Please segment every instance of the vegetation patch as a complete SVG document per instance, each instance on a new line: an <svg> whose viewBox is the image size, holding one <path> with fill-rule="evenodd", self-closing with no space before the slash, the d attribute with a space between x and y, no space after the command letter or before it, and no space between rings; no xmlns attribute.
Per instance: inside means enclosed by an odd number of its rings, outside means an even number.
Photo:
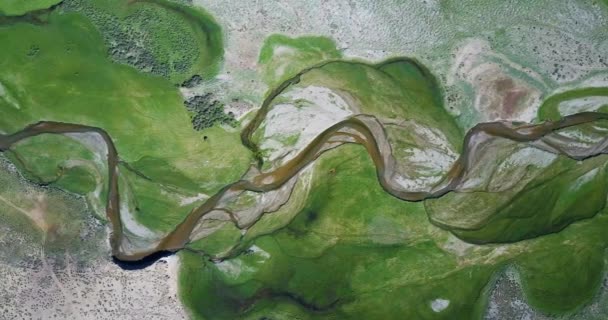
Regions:
<svg viewBox="0 0 608 320"><path fill-rule="evenodd" d="M47 9L62 2L62 0L4 0L0 2L0 16L4 15L7 16L20 16L32 11Z"/></svg>
<svg viewBox="0 0 608 320"><path fill-rule="evenodd" d="M121 184L122 196L129 204L125 207L135 219L139 223L148 229L165 233L172 231L190 212L206 198L200 197L196 194L160 184L141 176L130 170L125 166L120 166L121 174Z"/></svg>
<svg viewBox="0 0 608 320"><path fill-rule="evenodd" d="M189 187L195 192L211 193L226 184L238 179L249 164L249 152L242 146L238 135L218 127L209 128L202 134L192 129L189 115L177 88L165 79L144 74L130 67L113 63L106 56L102 38L92 25L82 15L53 12L47 25L17 24L0 29L0 41L9 49L0 51L0 82L20 108L0 98L0 130L6 133L14 132L40 120L48 120L88 125L102 128L107 131L115 142L121 159L126 162L136 162L146 157L148 163L157 158L156 165L142 165L138 167L143 175L153 178L156 182ZM167 175L159 173L169 171L180 173L195 183L187 182L179 183L175 174ZM43 85L39 79L53 79ZM29 54L33 47L37 48L35 55ZM51 152L56 149L46 149Z"/></svg>
<svg viewBox="0 0 608 320"><path fill-rule="evenodd" d="M261 49L258 62L262 67L262 75L265 81L268 85L273 86L293 76L301 70L323 61L342 58L341 52L337 50L334 42L330 38L315 36L309 36L294 38L279 34L275 34L268 37L265 41Z"/></svg>
<svg viewBox="0 0 608 320"><path fill-rule="evenodd" d="M208 93L204 95L197 95L190 98L183 103L191 114L191 120L193 128L198 131L214 126L216 124L224 124L232 127L236 127L237 123L233 113L225 113L224 108L224 104L217 100L216 101L211 93Z"/></svg>
<svg viewBox="0 0 608 320"><path fill-rule="evenodd" d="M21 233L45 244L47 250L55 252L62 252L69 248L73 248L79 246L79 241L73 241L77 239L87 237L89 211L83 199L69 194L55 188L43 187L29 183L20 177L19 173L10 165L4 155L0 154L0 221L3 228L21 231ZM13 258L31 254L27 252L20 252L18 246L7 246L0 256L11 253Z"/></svg>
<svg viewBox="0 0 608 320"><path fill-rule="evenodd" d="M480 316L484 302L481 293L496 266L457 266L455 257L439 249L433 241L441 241L446 233L435 238L428 230L424 211L420 203L403 202L385 193L377 181L373 164L361 146L347 146L323 155L315 167L310 196L295 218L282 227L277 225L242 244L243 251L239 256L213 263L186 251L181 253L180 293L185 304L192 309L196 318L245 319L258 319L262 317L312 319L437 318L441 319L472 318ZM439 312L434 311L431 305L435 299L448 299L450 304Z"/></svg>
<svg viewBox="0 0 608 320"><path fill-rule="evenodd" d="M108 47L108 52L113 60L135 67L142 71L165 77L177 85L197 74L202 75L206 79L210 79L217 73L223 54L223 43L221 29L212 17L199 9L166 0L140 0L136 1L116 0L66 0L62 7L65 11L75 11L85 14L101 32Z"/></svg>
<svg viewBox="0 0 608 320"><path fill-rule="evenodd" d="M590 87L566 91L553 95L548 98L543 102L538 111L538 116L539 120L550 120L554 121L558 120L562 117L579 112L586 111L593 111L608 112L608 87ZM570 102L575 102L572 108L567 108L571 110L560 110L560 104ZM591 104L585 101L597 97L601 97L600 103Z"/></svg>
<svg viewBox="0 0 608 320"><path fill-rule="evenodd" d="M254 229L254 237L247 234L239 240L236 229L232 238L227 237L229 228L220 232L205 245L216 246L220 238L226 244L240 241L241 254L215 262L190 251L181 251L180 291L182 300L197 319L258 319L262 317L313 319L409 318L418 319L481 319L484 315L487 294L492 285L492 276L510 264L515 264L520 272L526 295L533 306L549 314L571 313L590 301L597 291L603 272L603 253L608 243L602 236L608 217L603 212L593 218L572 224L558 233L504 245L477 245L454 242L446 231L430 227L421 204L404 202L386 194L377 181L373 164L361 146L346 146L323 154L315 165L310 194L301 209L287 205L288 210L266 215ZM204 239L196 242L198 246L205 244ZM291 214L294 209L298 211L294 218Z"/></svg>

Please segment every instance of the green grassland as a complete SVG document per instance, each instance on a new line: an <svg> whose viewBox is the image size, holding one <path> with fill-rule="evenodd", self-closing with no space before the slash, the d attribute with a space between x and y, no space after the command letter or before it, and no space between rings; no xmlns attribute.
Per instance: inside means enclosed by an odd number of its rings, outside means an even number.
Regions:
<svg viewBox="0 0 608 320"><path fill-rule="evenodd" d="M571 90L552 95L543 102L538 111L538 116L539 120L558 120L562 117L569 114L562 114L559 109L559 104L563 102L590 97L608 97L608 88L604 87L590 87L588 88L584 88ZM608 104L601 106L595 111L608 112ZM587 112L591 110L583 110Z"/></svg>
<svg viewBox="0 0 608 320"><path fill-rule="evenodd" d="M606 251L608 243L605 238L605 229L608 223L607 210L603 209L597 216L571 225L560 232L537 238L532 241L513 245L522 247L526 246L526 250L520 254L514 262L520 271L525 296L530 304L547 314L556 315L573 314L572 318L576 319L576 311L594 298L605 274L605 265Z"/></svg>
<svg viewBox="0 0 608 320"><path fill-rule="evenodd" d="M604 273L604 252L608 243L600 234L608 221L605 211L605 155L578 162L561 156L544 167L514 165L499 173L497 167L520 147L499 142L496 154L489 152L482 160L480 177L489 177L486 186L513 185L503 191L452 192L443 197L422 202L403 202L387 194L379 185L373 164L361 146L343 146L322 155L315 165L311 187L305 188L299 182L289 202L276 212L267 214L242 237L229 221L207 243L204 238L190 245L191 251L181 252L180 292L182 300L197 319L251 319L270 318L325 319L482 319L493 278L504 268L513 264L519 270L525 295L531 305L546 314L571 315L594 298ZM349 94L363 113L374 115L382 119L410 119L426 127L441 130L455 149L460 148L463 135L453 118L443 109L443 97L435 79L424 67L409 59L393 59L374 65L358 61L331 61L304 72L295 86L322 86ZM449 300L444 309L433 310L433 300ZM230 252L229 258L213 262L209 258ZM263 51L261 61L273 61L269 52ZM295 59L293 64L312 65L311 61ZM445 223L448 219L465 227L455 227ZM433 216L438 212L442 214L442 223ZM275 103L284 103L286 99L278 96ZM397 130L394 134L411 135ZM253 138L260 140L259 130Z"/></svg>
<svg viewBox="0 0 608 320"><path fill-rule="evenodd" d="M211 16L201 10L166 0L140 0L136 1L116 0L67 0L64 5L64 10L80 12L86 15L100 31L108 47L108 52L115 61L131 65L143 71L162 76L176 84L180 84L194 75L200 75L207 80L212 79L218 72L223 54L223 42L221 28Z"/></svg>
<svg viewBox="0 0 608 320"><path fill-rule="evenodd" d="M313 37L289 38L284 36L274 35L268 38L261 50L259 60L264 69L263 74L279 69L287 71L283 75L274 77L276 85L283 82L301 72L300 81L295 85L303 87L312 85L325 87L340 92L346 92L351 95L362 113L388 119L411 119L423 125L443 130L451 143L456 146L460 145L462 138L462 132L451 115L443 107L443 95L436 78L430 71L416 60L407 58L392 58L376 64L363 61L339 60L340 55L333 42L323 37ZM276 99L281 102L281 95Z"/></svg>
<svg viewBox="0 0 608 320"><path fill-rule="evenodd" d="M0 120L0 131L14 132L31 123L41 120L50 120L76 123L100 127L108 131L115 141L121 158L128 162L136 162L147 156L147 160L137 167L145 173L155 170L149 158L155 158L194 180L207 182L217 187L233 180L241 174L248 163L247 154L244 148L239 146L238 134L231 134L220 128L212 128L203 133L210 138L204 142L201 134L192 130L187 112L183 107L178 91L165 80L141 74L129 67L114 64L107 59L98 33L80 15L52 15L49 25L43 27L21 24L3 28L0 38L10 49L1 52L3 74L0 79L4 86L12 89L13 95L19 102L19 108L3 103L2 108L3 116ZM34 56L28 55L32 47L40 48ZM49 79L49 82L40 83L40 79ZM164 175L157 175L161 183ZM234 170L216 170L220 168ZM206 189L212 191L214 187Z"/></svg>
<svg viewBox="0 0 608 320"><path fill-rule="evenodd" d="M61 2L63 0L4 0L0 2L0 15L12 16L16 16L23 15L29 12L48 8Z"/></svg>
<svg viewBox="0 0 608 320"><path fill-rule="evenodd" d="M324 153L313 165L310 186L301 178L287 203L274 213L268 213L244 233L229 221L220 223L217 232L190 244L180 254L179 298L198 319L482 319L494 277L510 265L518 269L528 303L549 315L575 315L577 310L594 299L605 271L608 219L606 204L606 154L576 162L561 155L545 167L512 168L501 173L481 168L479 176L490 173L486 186L509 184L513 186L501 191L452 192L440 198L417 202L402 201L388 194L379 184L376 169L363 146L348 144ZM167 233L208 196L241 177L251 163L252 154L242 145L238 133L215 125L200 132L192 129L189 115L175 85L198 73L208 79L217 73L223 52L220 27L202 11L164 0L123 1L95 0L89 1L67 1L62 10L51 12L45 24L14 23L0 27L0 86L0 133L11 133L40 120L62 121L104 128L114 140L121 159L119 184L122 198L138 223L158 233ZM452 149L460 151L464 133L444 107L442 92L433 74L414 59L396 58L377 64L360 61L345 61L331 40L321 37L292 38L276 35L268 38L259 56L263 80L272 87L310 67L293 86L322 86L349 96L361 111L387 121L411 120L422 127L441 131ZM104 204L107 174L104 155L95 152L100 146L83 144L72 136L44 134L15 144L6 154L29 181L50 187L29 185L0 158L0 222L29 233L57 249L75 243L84 224L85 203L71 193L89 196L89 204L100 209ZM569 91L548 98L539 111L540 120L560 118L560 102L592 96L606 96L605 87ZM402 130L386 130L395 148L425 147L425 140ZM126 46L143 35L144 43L132 60L107 44L124 36ZM485 154L490 166L497 166L518 149L510 144L496 144L501 152ZM248 207L255 198L248 194L233 206ZM282 136L284 145L295 145L299 135ZM101 183L101 193L91 200Z"/></svg>
<svg viewBox="0 0 608 320"><path fill-rule="evenodd" d="M517 263L522 270L521 276L527 298L532 305L550 314L558 315L572 310L593 299L602 282L604 274L604 252L607 246L603 242L599 244L587 243L583 246L564 246L557 255L555 251L539 251L524 257Z"/></svg>
<svg viewBox="0 0 608 320"><path fill-rule="evenodd" d="M100 127L108 132L116 144L121 159L155 182L171 187L183 189L190 193L211 193L239 178L249 165L250 155L240 143L238 134L216 126L197 133L192 129L189 117L176 88L166 79L140 73L130 67L111 62L107 57L101 36L82 15L52 13L48 25L40 26L19 23L0 28L0 40L9 50L0 51L0 67L3 71L0 77L4 94L0 100L0 131L8 133L17 131L29 124L42 120L62 121ZM27 161L41 181L49 181L57 176L58 161L68 159L70 148L58 142L48 143L45 153L36 155L38 147L21 149L23 159L34 157ZM83 190L76 190L73 181L81 179L73 176L63 182L78 192L90 191L86 184L82 186ZM175 214L177 220L185 214L163 211L162 214ZM51 156L56 162L42 163Z"/></svg>
<svg viewBox="0 0 608 320"><path fill-rule="evenodd" d="M274 77L281 79L281 83L274 82L278 87L286 85L285 90L271 101L267 108L274 108L286 103L298 106L303 104L297 100L292 101L288 96L293 90L314 86L324 87L349 100L352 108L363 114L373 115L383 122L406 122L423 129L431 128L445 137L447 147L455 151L461 148L463 133L456 121L444 108L442 92L434 75L416 60L407 58L392 58L376 64L363 61L345 60L310 54L310 38L293 38L270 36L260 54L260 60L263 64L263 74L277 70L293 70ZM398 127L398 130L385 130L399 161L407 162L413 148L426 149L428 145L422 142L429 137L420 137L418 133ZM263 121L252 137L253 141L260 145L266 125ZM317 44L315 53L332 52L332 43ZM288 136L271 138L289 147ZM260 150L259 155L264 157L268 154L268 150ZM324 39L317 39L320 43Z"/></svg>
<svg viewBox="0 0 608 320"><path fill-rule="evenodd" d="M605 207L607 187L605 180L607 158L603 155L580 162L564 157L560 157L550 165L534 174L529 169L527 174L535 176L529 181L525 181L508 190L493 192L484 191L472 192L453 192L439 198L427 200L426 204L430 219L453 230L461 238L468 242L477 243L492 243L515 242L559 231L574 221L591 217ZM480 215L470 220L468 215ZM502 183L511 184L506 178ZM516 180L519 175L512 175Z"/></svg>
<svg viewBox="0 0 608 320"><path fill-rule="evenodd" d="M197 197L196 193L188 192L184 189L179 189L157 183L153 180L142 177L123 165L120 165L121 183L120 188L122 191L121 195L129 200L129 210L133 215L136 221L149 229L165 233L172 231L184 218L193 209L202 202L201 200L191 201L183 204L183 199Z"/></svg>
<svg viewBox="0 0 608 320"><path fill-rule="evenodd" d="M215 231L207 237L201 239L193 242L188 245L188 248L212 256L221 256L229 253L234 247L238 245L242 237L241 230L234 225L230 220L225 222L215 222L219 224L217 232Z"/></svg>
<svg viewBox="0 0 608 320"><path fill-rule="evenodd" d="M361 113L373 115L382 119L409 119L426 126L437 128L446 132L450 142L457 146L461 144L462 133L455 122L443 107L443 101L439 87L433 75L415 60L396 58L375 65L362 62L338 61L310 71L303 76L300 85L304 86L309 85L324 86L333 90L342 90L351 94L361 109Z"/></svg>
<svg viewBox="0 0 608 320"><path fill-rule="evenodd" d="M87 149L80 143L66 136L46 134L24 140L13 146L7 155L20 167L25 170L21 171L33 182L46 185L56 184L66 190L83 195L93 191L97 185L97 181L103 182L107 174L104 159L98 160L93 152Z"/></svg>
<svg viewBox="0 0 608 320"><path fill-rule="evenodd" d="M22 178L17 171L11 169L6 158L0 154L0 222L4 228L21 231L29 239L39 243L43 243L48 251L62 252L69 248L74 247L74 239L78 238L85 227L86 217L90 213L83 199L71 195L54 188L42 187L29 183ZM2 254L13 254L14 258L32 253L23 252L16 246L11 246L3 249ZM6 250L17 250L14 252L3 251Z"/></svg>
<svg viewBox="0 0 608 320"><path fill-rule="evenodd" d="M275 34L267 37L261 49L258 62L261 68L262 77L269 86L273 87L285 80L289 79L302 70L324 61L338 59L342 57L341 52L337 50L335 43L330 38L315 36L310 36L294 38L279 34Z"/></svg>
<svg viewBox="0 0 608 320"><path fill-rule="evenodd" d="M495 267L489 266L460 268L455 258L437 247L432 238L445 239L448 233L434 228L430 236L423 204L403 202L387 194L378 183L373 164L361 146L349 146L326 154L316 166L310 194L304 207L291 222L274 230L267 229L243 245L252 248L236 258L213 264L192 253L182 252L181 287L182 299L200 319L258 319L262 317L279 318L322 319L401 318L441 318L445 319L464 318L481 312L485 299L480 295ZM436 298L450 299L450 306L441 313L434 313L429 304Z"/></svg>
<svg viewBox="0 0 608 320"><path fill-rule="evenodd" d="M315 165L311 190L301 209L295 214L289 210L268 214L251 230L255 235L243 237L237 245L244 250L240 255L215 263L200 255L186 251L181 253L180 291L182 300L197 319L257 319L261 318L338 319L480 319L485 309L486 299L494 275L508 265L515 265L520 272L526 297L533 306L549 314L572 313L595 297L604 272L604 251L608 243L601 233L608 223L608 217L604 211L593 218L574 223L559 232L525 241L502 245L466 245L464 251L449 248L449 232L430 226L422 203L403 202L387 194L378 183L373 164L361 146L345 146L324 154ZM432 311L431 304L436 299L450 300L449 306L438 312ZM222 232L215 240L238 242L238 238L229 239L228 232ZM286 220L276 214L288 215Z"/></svg>

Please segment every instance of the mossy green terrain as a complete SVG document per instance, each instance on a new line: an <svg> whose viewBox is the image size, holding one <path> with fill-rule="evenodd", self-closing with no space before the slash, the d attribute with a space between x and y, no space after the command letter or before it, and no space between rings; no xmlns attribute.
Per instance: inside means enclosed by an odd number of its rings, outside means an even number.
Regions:
<svg viewBox="0 0 608 320"><path fill-rule="evenodd" d="M139 223L147 228L158 232L165 233L172 231L188 214L193 209L203 201L206 197L202 194L175 188L170 185L160 184L150 179L137 174L125 166L121 166L121 183L122 197L127 203L125 208L134 218Z"/></svg>
<svg viewBox="0 0 608 320"><path fill-rule="evenodd" d="M478 243L494 243L515 242L559 231L574 221L591 217L604 208L606 203L605 194L608 190L605 182L606 166L606 156L600 156L581 163L561 156L549 166L536 172L533 168L526 170L526 178L507 190L467 192L453 192L443 197L426 201L430 219L441 225L448 225L454 228L454 233L467 242ZM512 184L504 180L496 183ZM515 179L520 175L513 175Z"/></svg>
<svg viewBox="0 0 608 320"><path fill-rule="evenodd" d="M459 267L456 259L438 247L429 233L422 204L403 202L386 194L377 181L373 165L362 147L345 147L339 151L328 154L315 166L311 192L305 206L290 223L275 230L267 229L266 234L249 240L244 246L250 250L237 257L214 264L188 252L182 253L181 297L201 319L230 318L257 319L261 317L313 319L311 318L397 318L401 316L417 318L465 318L481 312L484 301L480 294L495 267ZM450 299L450 306L440 314L431 309L433 299ZM445 232L434 230L438 240L448 236ZM399 299L388 299L392 295L399 295Z"/></svg>
<svg viewBox="0 0 608 320"><path fill-rule="evenodd" d="M528 150L523 145L498 139L477 159L470 174L474 191L456 192L420 203L403 202L388 195L379 185L373 164L361 147L343 146L324 155L314 165L312 181L307 189L297 185L288 204L276 212L265 215L241 238L234 229L232 238L227 237L230 221L210 242L206 252L202 240L197 240L198 253L183 251L180 291L185 304L201 319L245 318L358 319L362 318L413 319L478 319L484 316L486 299L496 274L513 264L520 272L525 295L532 306L548 314L572 314L595 297L604 272L604 251L608 243L597 234L605 222L605 155L580 161ZM363 113L373 115L388 123L406 120L441 132L454 150L461 149L463 134L453 117L444 109L442 94L432 74L417 62L406 59L392 59L375 65L358 61L329 61L305 69L287 94L278 96L271 108L292 104L300 111L313 101L298 100L289 95L290 91L318 85L341 93ZM416 132L396 127L385 128L390 140L400 149L424 146ZM578 126L572 130L597 141L592 126ZM257 143L263 143L267 122L252 136ZM588 265L580 276L575 269L566 269L568 264ZM216 244L218 238L233 243L218 251ZM218 261L205 258L224 254L230 250L229 256ZM295 136L287 132L282 140Z"/></svg>
<svg viewBox="0 0 608 320"><path fill-rule="evenodd" d="M41 134L11 145L0 157L0 222L36 238L52 251L78 245L86 225L83 215L94 211L97 219L107 224L106 209L117 216L126 251L179 251L179 297L194 319L482 319L488 316L488 298L503 270L516 270L527 304L547 316L577 318L581 309L595 300L606 276L608 212L606 206L608 157L605 153L607 120L596 120L545 133L539 140L524 143L494 136L491 130L469 136L462 131L486 111L470 109L464 120L447 109L441 80L416 59L401 57L375 62L345 58L332 39L324 37L270 35L262 46L258 61L259 80L269 86L269 97L258 114L264 116L250 136L240 137L236 119L233 127L210 124L195 130L177 86L197 74L210 81L220 71L223 53L222 29L213 17L197 8L169 0L66 0L39 23L18 19L0 26L0 115L0 147L8 135L39 121L67 122L100 128L108 133L118 150L117 167L108 168L108 145L98 133ZM356 115L371 120L361 125L386 141L372 141L355 126L343 128L323 152L276 189L266 190L279 175L255 180L302 150L328 127ZM558 121L571 113L608 111L608 91L604 86L566 90L543 99L536 119ZM15 15L55 5L53 1L32 1L26 5L11 1L0 5L0 14ZM427 194L419 202L400 195L383 178L387 171L399 188ZM464 175L444 193L433 192L461 167ZM371 159L374 146L387 157L391 172ZM439 3L441 10L461 10L454 1ZM492 130L507 132L516 122L493 125ZM22 256L16 245L1 254ZM253 162L253 152L264 161L256 168ZM115 178L119 187L113 189L108 182ZM585 156L568 156L565 150ZM531 132L544 127L531 125ZM181 227L192 222L192 229Z"/></svg>
<svg viewBox="0 0 608 320"><path fill-rule="evenodd" d="M223 42L221 28L210 15L198 9L167 0L140 0L136 1L116 0L96 0L92 1L68 0L64 6L65 10L81 12L87 16L101 32L102 36L109 47L108 51L113 60L133 66L143 71L162 76L179 85L196 74L210 81L218 72L223 54Z"/></svg>
<svg viewBox="0 0 608 320"><path fill-rule="evenodd" d="M262 75L266 83L272 87L292 77L302 70L324 61L339 59L343 56L337 49L335 43L329 38L314 36L308 36L295 38L291 38L284 35L276 34L268 37L265 41L259 56L259 63L262 69Z"/></svg>
<svg viewBox="0 0 608 320"><path fill-rule="evenodd" d="M323 155L315 166L309 194L303 207L290 220L277 223L261 220L252 236L247 235L236 245L244 250L240 255L215 263L197 254L185 251L180 254L182 261L180 288L183 301L198 319L257 319L261 317L313 319L409 318L416 319L480 319L483 315L487 293L492 283L492 277L506 266L515 265L520 270L525 293L532 305L545 312L558 314L575 311L595 296L603 273L603 251L608 243L600 234L608 221L603 211L595 218L572 224L558 233L512 244L475 246L456 240L448 232L429 225L423 204L403 202L385 193L378 183L373 164L361 147L344 147ZM222 231L216 239L238 242L236 237L229 240ZM263 219L282 219L269 214Z"/></svg>
<svg viewBox="0 0 608 320"><path fill-rule="evenodd" d="M561 250L560 254L556 256L550 251L541 251L521 259L518 264L522 270L521 275L527 297L531 304L550 314L558 314L574 310L593 299L602 281L604 274L604 255L606 247L605 243L599 244L587 244L583 246L573 247L567 246Z"/></svg>
<svg viewBox="0 0 608 320"><path fill-rule="evenodd" d="M240 229L235 226L231 221L224 221L226 222L217 221L218 229L208 236L199 240L192 242L188 245L188 248L207 255L220 256L227 254L237 245L242 237L242 233Z"/></svg>
<svg viewBox="0 0 608 320"><path fill-rule="evenodd" d="M184 190L184 194L212 193L227 183L238 179L249 163L249 153L240 144L238 134L216 126L201 132L194 131L177 89L165 79L139 73L130 67L111 62L107 57L101 36L85 18L77 14L52 13L46 26L19 24L3 27L0 31L0 40L11 50L4 50L0 53L3 72L0 78L4 94L0 100L0 130L7 133L14 132L27 125L42 120L76 123L99 127L107 131L114 140L121 158L141 174L156 183ZM77 142L64 139L68 144L46 137L44 141L33 143L31 148L17 146L15 151L39 182L46 183L55 181L69 190L81 193L91 191L91 179L98 176L85 173L75 176L76 170L64 176L60 163L71 157L82 158L84 148L76 146ZM157 209L158 216L173 215L173 220L180 220L187 212ZM93 141L93 149L105 147L101 141ZM105 154L96 154L97 162L106 162ZM42 84L39 79L54 79ZM92 155L87 155L84 161L90 162ZM44 153L40 153L41 144L45 144ZM101 174L105 180L106 174L102 170Z"/></svg>
<svg viewBox="0 0 608 320"><path fill-rule="evenodd" d="M103 159L96 158L95 154L80 143L68 137L48 134L25 140L13 147L8 155L14 157L13 161L21 167L30 180L40 184L49 184L58 183L69 176L73 183L64 182L62 186L69 191L82 194L93 191L97 180L101 181L106 177ZM76 172L76 170L83 170L86 172ZM56 155L60 155L66 158L60 158Z"/></svg>
<svg viewBox="0 0 608 320"><path fill-rule="evenodd" d="M561 117L578 112L589 111L599 111L604 112L608 111L608 88L604 87L591 87L589 88L585 88L566 91L553 95L546 99L540 107L538 113L539 120L559 120ZM569 108L559 107L562 105L569 102L576 102L573 106ZM585 103L589 100L595 98L599 98L602 99L593 103ZM578 100L579 104L575 104Z"/></svg>
<svg viewBox="0 0 608 320"><path fill-rule="evenodd" d="M388 60L375 65L362 62L350 61L338 61L330 63L306 73L302 78L300 85L312 85L325 86L331 89L346 91L352 95L362 113L373 115L382 119L403 119L412 120L423 125L439 129L446 132L446 136L454 146L459 146L462 142L462 132L457 126L455 120L444 110L442 95L435 78L427 69L414 60L398 58Z"/></svg>
<svg viewBox="0 0 608 320"><path fill-rule="evenodd" d="M5 0L0 3L0 15L12 16L16 16L23 15L29 12L48 8L61 2L63 0Z"/></svg>
<svg viewBox="0 0 608 320"><path fill-rule="evenodd" d="M57 189L33 185L22 179L17 171L9 165L7 160L4 156L0 156L0 205L0 220L3 226L16 230L22 230L25 234L29 234L34 240L45 244L48 251L59 252L74 246L74 239L79 237L85 226L86 215L90 214L84 200ZM23 252L3 252L2 254L13 254L16 258L29 253ZM18 248L11 246L11 250L19 250Z"/></svg>
<svg viewBox="0 0 608 320"><path fill-rule="evenodd" d="M50 24L44 27L21 24L3 28L0 38L11 50L2 51L2 67L5 71L0 80L6 88L14 88L13 95L20 105L17 107L3 103L2 108L3 116L0 120L0 131L13 132L31 123L41 120L49 120L78 123L100 127L108 131L115 140L122 159L128 162L136 162L145 157L159 159L174 169L199 181L205 181L218 187L238 177L248 163L247 154L244 148L239 146L237 134L231 134L220 128L211 128L205 134L210 138L203 142L202 135L191 129L188 115L181 102L178 91L166 81L155 77L142 75L129 67L114 64L107 59L98 33L82 17L72 14L52 15ZM233 168L233 176L223 181L214 180L219 175L226 177L226 171L213 169L203 162L223 158L217 165L227 168ZM38 83L39 78L54 79L52 83L42 84ZM146 174L145 169L154 170L141 164L140 169ZM29 55L32 48L39 48L35 54ZM239 156L227 156L226 152L239 154ZM213 185L206 190L213 191Z"/></svg>

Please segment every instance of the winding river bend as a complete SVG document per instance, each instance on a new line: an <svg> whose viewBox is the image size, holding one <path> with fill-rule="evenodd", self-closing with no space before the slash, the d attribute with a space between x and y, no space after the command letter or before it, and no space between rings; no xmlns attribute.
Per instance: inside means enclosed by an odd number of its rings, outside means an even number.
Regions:
<svg viewBox="0 0 608 320"><path fill-rule="evenodd" d="M201 205L191 211L175 229L158 239L154 239L144 247L131 247L121 219L119 180L121 160L112 138L104 129L80 124L45 121L32 124L13 134L0 135L0 151L7 150L20 141L37 135L48 134L93 133L101 136L107 148L108 192L105 210L112 229L110 241L113 256L120 261L137 261L159 252L170 251L174 252L183 248L192 240L193 232L203 217L215 210L228 211L219 207L222 201L244 191L263 193L279 189L326 151L350 143L363 145L374 162L378 179L385 191L404 201L418 201L441 196L451 191L457 190L478 155L478 146L487 136L507 139L518 142L532 143L537 148L579 160L608 152L608 136L589 148L584 149L568 147L569 138L557 135L547 136L558 130L601 120L608 120L608 113L585 112L538 124L518 124L507 122L495 122L481 123L470 129L465 135L459 158L455 161L440 182L428 191L409 191L394 181L397 166L382 122L373 115L357 114L333 125L322 132L294 157L278 167L268 172L261 172L263 162L259 154L259 148L252 139L253 134L263 122L275 98L293 85L298 84L305 73L338 61L332 59L307 68L281 83L268 93L256 115L241 132L241 142L256 155L257 162L249 172L257 172L252 176L246 175L240 180L225 186ZM408 58L388 59L375 67L401 61L410 61L426 77L434 77L425 67ZM228 212L232 220L238 227L242 227L232 214ZM437 227L449 229L446 225Z"/></svg>
<svg viewBox="0 0 608 320"><path fill-rule="evenodd" d="M557 130L600 120L608 120L608 113L584 112L564 117L558 121L550 121L538 124L515 125L505 122L491 122L478 124L466 134L461 154L437 188L429 192L411 192L395 186L388 178L394 169L387 153L381 125L373 116L361 115L355 116L333 125L317 137L295 157L282 166L273 171L260 174L252 178L240 180L226 186L193 211L171 232L155 243L153 247L135 251L125 250L122 245L125 236L122 223L119 203L118 168L119 156L113 141L107 132L100 128L76 124L46 121L31 125L13 134L0 136L0 151L6 150L19 141L42 134L97 133L103 138L108 150L107 155L109 187L106 208L106 213L112 227L110 242L114 258L125 261L136 261L160 251L176 251L182 249L190 240L190 236L200 219L216 208L218 203L226 194L244 191L265 192L279 188L317 158L325 151L345 143L355 143L364 145L374 162L378 178L383 188L393 196L406 201L418 201L443 195L455 189L467 171L475 153L478 135L482 134L523 142L543 141L544 137ZM593 147L581 152L575 152L551 143L552 150L575 159L582 159L607 152L608 146L608 136Z"/></svg>

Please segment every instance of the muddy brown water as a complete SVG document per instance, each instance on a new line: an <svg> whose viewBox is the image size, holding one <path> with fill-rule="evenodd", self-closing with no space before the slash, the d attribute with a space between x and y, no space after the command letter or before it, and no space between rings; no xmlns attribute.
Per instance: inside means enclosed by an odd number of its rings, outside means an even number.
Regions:
<svg viewBox="0 0 608 320"><path fill-rule="evenodd" d="M171 232L166 235L152 248L144 248L135 252L128 252L121 247L125 236L121 219L120 206L120 195L118 181L120 159L115 145L109 134L101 128L77 124L48 121L43 121L30 125L15 133L7 135L0 134L0 151L6 150L19 141L42 134L91 133L97 133L103 138L108 150L107 158L109 186L106 207L106 214L112 228L110 242L114 258L123 261L137 261L159 252L174 252L185 247L197 223L208 213L216 209L220 200L228 193L236 193L244 191L265 192L279 188L315 160L324 152L346 143L356 143L364 146L375 164L378 178L382 186L389 194L406 201L419 201L434 197L439 197L455 189L461 182L466 173L471 162L469 158L477 143L476 136L481 133L520 142L530 142L540 139L556 130L600 120L608 120L608 113L584 112L564 117L558 121L518 125L502 122L481 123L469 130L465 136L461 155L454 163L437 189L432 192L412 192L393 186L386 177L391 176L394 167L386 167L386 158L391 156L389 147L381 151L374 131L363 118L376 119L370 115L357 115L335 124L327 129L318 136L296 156L271 172L263 172L253 178L243 179L227 185L188 214L186 218ZM241 142L256 155L258 170L263 164L258 152L259 148L252 140L252 136L262 123L276 97L293 85L299 83L302 75L311 71L339 61L326 61L305 69L280 84L268 93L255 117L241 132ZM426 77L433 77L429 70L411 58L397 57L374 66L379 67L388 64L403 61L413 63ZM551 146L561 153L568 154L557 146ZM382 129L382 125L376 121Z"/></svg>
<svg viewBox="0 0 608 320"><path fill-rule="evenodd" d="M433 192L409 192L394 188L385 177L385 166L382 153L372 132L365 122L355 116L334 125L323 132L295 157L273 171L261 174L250 179L237 181L224 187L200 206L196 208L171 232L161 239L155 247L127 253L121 249L124 233L120 215L118 178L119 172L119 156L114 143L108 133L103 129L84 125L46 121L30 125L11 135L0 135L0 151L6 150L19 141L42 134L89 133L98 133L106 144L108 152L107 157L109 186L106 207L106 213L112 228L110 243L114 257L119 260L128 261L136 261L160 251L176 251L183 248L188 242L193 229L204 215L216 208L218 202L226 192L237 192L244 191L265 192L279 188L301 170L320 156L331 139L339 138L340 144L356 143L364 146L374 162L381 185L389 194L406 201L418 201L434 197L438 197L455 189L467 171L470 151L476 146L475 136L480 133L521 142L535 141L556 130L600 120L608 120L608 113L584 112L564 117L559 121L513 126L503 122L480 123L466 133L461 155L452 166L442 183L443 187ZM350 141L340 140L345 134L345 128L359 135L350 135Z"/></svg>

